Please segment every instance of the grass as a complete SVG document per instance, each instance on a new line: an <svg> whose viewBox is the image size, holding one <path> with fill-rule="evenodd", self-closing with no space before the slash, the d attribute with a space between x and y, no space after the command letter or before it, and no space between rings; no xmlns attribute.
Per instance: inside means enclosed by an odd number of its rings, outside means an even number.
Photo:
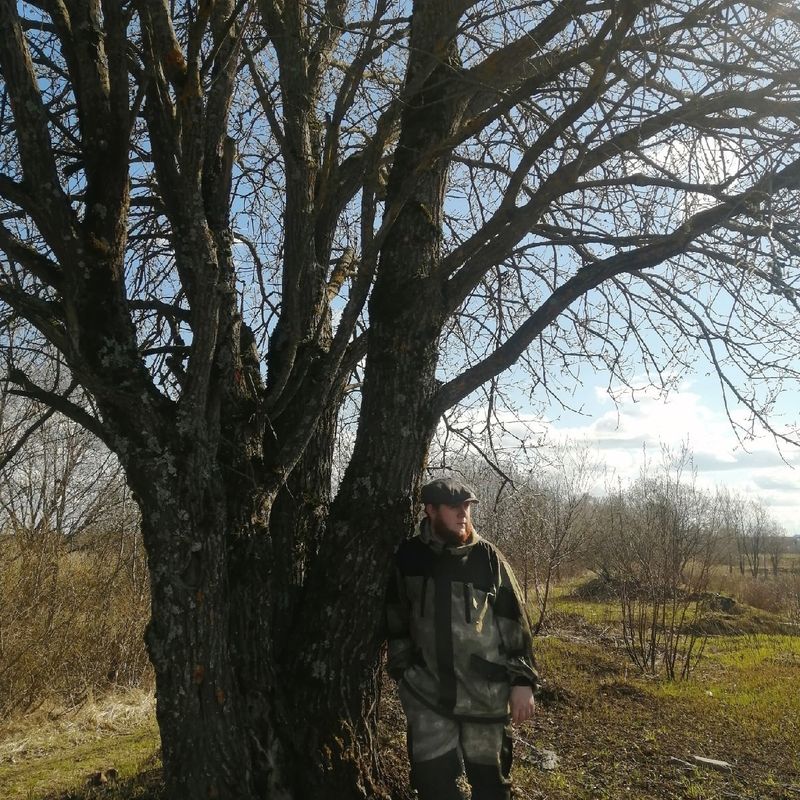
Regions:
<svg viewBox="0 0 800 800"><path fill-rule="evenodd" d="M514 780L521 800L800 800L800 691L800 636L775 633L774 618L757 609L738 608L736 617L748 632L710 636L703 658L689 681L671 683L637 674L628 661L618 635L618 611L612 602L577 599L570 588L556 593L552 621L535 645L546 684L535 719L516 731ZM0 729L0 799L9 800L156 800L159 794L158 736L153 717L152 699L141 694L104 703L89 704L78 712L59 716L45 712ZM391 692L385 696L381 740L383 766L399 776L407 774L402 714ZM119 781L106 787L90 788L85 785L90 773L111 767L120 771ZM531 747L556 751L559 768L546 772L534 764ZM719 771L691 764L694 755L729 762L730 771Z"/></svg>
<svg viewBox="0 0 800 800"><path fill-rule="evenodd" d="M536 718L521 735L540 747L554 750L562 757L559 771L550 774L522 764L515 775L522 797L556 800L592 800L630 798L641 800L696 798L706 800L787 800L800 797L800 694L792 688L800 685L800 637L768 633L710 637L703 659L690 681L671 683L639 675L629 666L619 640L603 634L615 611L605 602L591 604L568 595L556 597L555 617L579 623L559 629L538 641L538 657L549 684ZM689 765L694 755L730 762L730 773ZM754 618L764 617L763 612L747 609L741 611L749 629ZM772 630L771 617L763 627ZM594 604L594 615L585 613Z"/></svg>
<svg viewBox="0 0 800 800"><path fill-rule="evenodd" d="M102 702L87 702L80 709L66 710L44 708L25 718L5 723L0 730L0 796L5 800L41 800L47 798L67 799L112 797L118 800L152 797L154 779L157 775L159 738L154 716L152 695L138 690L122 694ZM89 786L91 776L110 769L116 770L118 778L103 786Z"/></svg>
<svg viewBox="0 0 800 800"><path fill-rule="evenodd" d="M734 666L726 665L737 651L730 649L721 661L712 654L699 668L693 681L671 684L630 674L622 657L594 644L551 637L540 642L539 651L544 673L553 676L549 701L543 703L527 737L539 746L557 751L563 760L559 774L544 773L522 768L517 781L528 796L559 800L588 798L684 798L787 798L800 795L800 767L796 743L800 737L798 701L790 687L799 683L800 666L773 665L766 659L755 673L746 658ZM686 766L673 759L689 763L694 755L726 761L732 765L730 774ZM780 653L785 645L781 637L765 637L760 646L764 652Z"/></svg>

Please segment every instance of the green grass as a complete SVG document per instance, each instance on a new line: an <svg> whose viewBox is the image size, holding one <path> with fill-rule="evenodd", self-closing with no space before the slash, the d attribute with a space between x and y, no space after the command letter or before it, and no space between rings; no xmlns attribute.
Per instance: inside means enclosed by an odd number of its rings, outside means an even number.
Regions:
<svg viewBox="0 0 800 800"><path fill-rule="evenodd" d="M550 612L555 615L557 624L559 615L572 616L578 617L591 624L603 624L615 623L621 620L621 610L618 603L604 603L588 600L583 600L570 596L562 596L554 599Z"/></svg>
<svg viewBox="0 0 800 800"><path fill-rule="evenodd" d="M92 703L76 710L58 713L41 711L27 719L18 719L5 724L0 736L0 797L4 800L40 800L53 797L74 800L94 798L114 798L118 800L135 800L154 797L154 777L158 771L159 738L150 695L140 692L133 692L96 704ZM116 781L101 787L88 786L91 774L114 768L118 772Z"/></svg>
<svg viewBox="0 0 800 800"><path fill-rule="evenodd" d="M137 732L108 735L99 738L95 741L64 748L22 763L0 766L0 795L6 800L38 800L55 791L59 796L66 794L70 797L87 797L143 798L148 796L146 787L133 779L141 773L157 766L154 755L159 745L158 733L150 726ZM86 783L90 775L112 767L120 774L116 785L105 788L89 788Z"/></svg>
<svg viewBox="0 0 800 800"><path fill-rule="evenodd" d="M800 692L791 688L800 685L800 638L779 635L720 637L712 640L706 650L706 656L697 673L691 681L677 684L657 684L657 696L665 701L686 702L693 703L698 710L721 719L730 719L756 737L770 732L778 741L784 741L786 733L793 732L794 743L786 741L790 750L796 751L800 735Z"/></svg>
<svg viewBox="0 0 800 800"><path fill-rule="evenodd" d="M572 629L563 628L537 641L539 661L549 684L538 714L523 735L540 747L555 750L563 759L558 773L545 773L521 764L515 779L529 797L553 800L582 800L634 798L641 800L700 798L707 800L787 800L800 797L800 694L794 687L800 686L800 637L771 634L710 636L703 658L689 681L671 682L640 675L628 662L618 637L595 635L599 628L582 615ZM733 765L730 773L683 766L672 759L689 762L694 755L726 761ZM568 596L557 598L554 609L573 621L587 603ZM613 618L612 603L590 603L600 621ZM747 620L762 613L743 610Z"/></svg>

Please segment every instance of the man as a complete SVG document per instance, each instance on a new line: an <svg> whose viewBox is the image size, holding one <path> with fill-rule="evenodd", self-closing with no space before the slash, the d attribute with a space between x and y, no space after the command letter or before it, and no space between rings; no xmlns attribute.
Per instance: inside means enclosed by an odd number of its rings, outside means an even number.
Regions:
<svg viewBox="0 0 800 800"><path fill-rule="evenodd" d="M399 545L387 598L388 671L399 683L398 689L408 723L408 744L412 783L421 800L459 800L458 778L465 772L475 800L509 800L510 794L511 739L508 719L518 724L532 717L535 708L533 693L538 684L530 630L524 603L512 571L496 548L477 534L471 523L471 506L478 501L472 488L454 478L433 479L421 489L425 515L416 534Z"/></svg>

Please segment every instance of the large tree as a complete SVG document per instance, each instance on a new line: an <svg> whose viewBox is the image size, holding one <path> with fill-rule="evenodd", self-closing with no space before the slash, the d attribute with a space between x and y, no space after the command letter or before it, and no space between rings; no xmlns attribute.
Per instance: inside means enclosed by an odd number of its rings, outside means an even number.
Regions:
<svg viewBox="0 0 800 800"><path fill-rule="evenodd" d="M172 798L364 798L386 794L373 742L383 589L392 550L413 524L416 494L437 422L470 397L495 408L502 393L498 377L515 364L541 399L567 395L581 363L601 364L630 382L643 367L653 382L667 386L703 352L715 370L737 425L740 405L763 424L782 378L795 379L800 165L800 14L792 5L761 0L198 0L0 0L0 295L8 377L19 392L79 421L116 452L140 506L152 584L152 620L146 637L155 671L166 783ZM348 463L332 495L332 458L337 428L348 413L358 419Z"/></svg>

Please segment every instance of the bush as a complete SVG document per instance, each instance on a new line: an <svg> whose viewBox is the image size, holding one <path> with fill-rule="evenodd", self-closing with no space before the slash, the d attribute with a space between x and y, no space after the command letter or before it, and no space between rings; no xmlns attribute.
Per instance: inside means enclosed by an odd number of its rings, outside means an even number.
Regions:
<svg viewBox="0 0 800 800"><path fill-rule="evenodd" d="M149 616L149 581L139 534L98 531L83 533L80 542L67 540L62 534L38 530L33 536L0 533L0 716L28 711L47 700L70 705L77 704L96 691L102 692L116 686L144 686L151 681L149 663L143 641L144 628Z"/></svg>
<svg viewBox="0 0 800 800"><path fill-rule="evenodd" d="M723 576L716 576L713 581L713 585L716 590L733 597L739 602L774 614L784 614L788 611L787 602L790 598L787 592L787 585L793 577L800 581L800 576L788 576L782 579L766 578L755 578L750 575L732 574Z"/></svg>
<svg viewBox="0 0 800 800"><path fill-rule="evenodd" d="M784 612L788 617L790 622L795 625L800 625L800 574L795 573L779 578L778 583L783 600L785 605Z"/></svg>
<svg viewBox="0 0 800 800"><path fill-rule="evenodd" d="M577 599L595 602L602 602L615 601L619 599L621 582L617 578L602 576L593 577L577 585L572 593Z"/></svg>

